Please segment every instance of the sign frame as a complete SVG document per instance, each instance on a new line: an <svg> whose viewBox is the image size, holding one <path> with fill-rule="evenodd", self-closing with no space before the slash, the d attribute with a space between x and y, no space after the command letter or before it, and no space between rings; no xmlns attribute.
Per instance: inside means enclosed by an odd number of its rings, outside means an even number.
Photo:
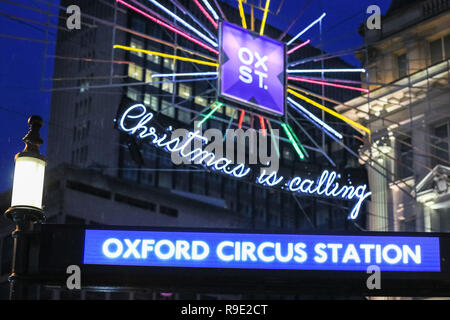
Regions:
<svg viewBox="0 0 450 320"><path fill-rule="evenodd" d="M219 57L218 80L218 99L228 103L237 104L233 106L241 108L244 107L250 108L256 111L267 113L273 116L285 117L287 108L287 88L288 84L286 67L287 69L287 48L286 43L278 41L269 37L263 35L259 35L257 32L242 28L237 25L222 20L219 24ZM224 64L223 59L224 56L223 51L223 36L222 32L224 24L228 24L236 28L246 32L260 38L266 39L272 42L276 42L283 46L283 84L284 88L283 93L283 104L282 106L283 110L282 114L271 109L231 95L227 94L222 91L222 69Z"/></svg>
<svg viewBox="0 0 450 320"><path fill-rule="evenodd" d="M407 296L450 296L450 233L402 233L382 232L340 233L334 231L332 235L373 236L439 237L441 262L441 272L417 272L381 271L382 290L369 290L365 284L370 274L363 271L337 271L248 269L202 268L126 266L104 265L83 265L85 230L108 230L197 232L290 234L294 232L269 232L265 230L218 229L143 227L115 227L55 225L40 225L39 230L39 261L35 276L39 278L41 283L53 286L65 286L67 266L75 264L81 267L83 288L104 290L114 288L152 288L166 292L177 292L184 291L228 293L242 293L261 292L277 294L304 294L358 296L384 296L388 295ZM330 233L318 232L316 233L301 233L311 235L330 235Z"/></svg>

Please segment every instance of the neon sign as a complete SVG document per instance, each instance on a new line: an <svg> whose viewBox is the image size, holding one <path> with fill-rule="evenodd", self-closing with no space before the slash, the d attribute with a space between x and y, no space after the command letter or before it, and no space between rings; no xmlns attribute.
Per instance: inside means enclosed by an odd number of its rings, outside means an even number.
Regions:
<svg viewBox="0 0 450 320"><path fill-rule="evenodd" d="M135 136L139 139L145 140L157 147L171 153L176 153L183 158L187 159L191 162L201 165L210 170L222 173L239 179L250 176L251 168L241 163L236 165L230 160L224 157L217 157L214 153L204 150L201 147L190 150L191 144L194 140L201 140L203 144L208 144L208 139L200 134L199 131L188 131L184 139L170 137L170 133L168 129L163 133L159 132L154 126L149 125L154 116L143 104L136 104L124 111L118 121L118 128L122 131ZM341 184L337 181L341 176L335 172L330 172L325 170L315 181L307 178L299 177L295 177L288 179L282 176L278 176L276 172L272 172L268 174L264 171L254 180L258 184L270 187L277 187L292 192L307 195L336 198L347 200L351 200L356 199L356 203L349 214L348 219L357 219L364 200L368 198L371 194L367 189L367 185L359 185L357 186Z"/></svg>
<svg viewBox="0 0 450 320"><path fill-rule="evenodd" d="M220 94L225 97L261 110L283 115L285 108L285 94L286 90L285 85L285 44L263 36L256 36L249 31L227 22L222 22L221 27L221 42L220 65L219 69L220 73Z"/></svg>
<svg viewBox="0 0 450 320"><path fill-rule="evenodd" d="M383 271L424 272L441 272L439 237L351 236L321 235L265 234L239 233L143 231L103 230L85 230L85 236L83 264L170 267L258 269L311 270L365 271L369 265L377 265Z"/></svg>

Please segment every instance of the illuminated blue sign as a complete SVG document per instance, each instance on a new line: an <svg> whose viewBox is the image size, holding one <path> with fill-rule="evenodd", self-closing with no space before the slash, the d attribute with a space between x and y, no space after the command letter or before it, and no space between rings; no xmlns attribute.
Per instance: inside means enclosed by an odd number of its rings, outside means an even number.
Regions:
<svg viewBox="0 0 450 320"><path fill-rule="evenodd" d="M94 265L111 265L134 266L213 268L260 269L313 270L366 271L368 266L377 265L381 271L426 272L441 272L439 237L354 236L321 235L263 234L237 233L142 231L104 230L86 230L85 237L83 263Z"/></svg>

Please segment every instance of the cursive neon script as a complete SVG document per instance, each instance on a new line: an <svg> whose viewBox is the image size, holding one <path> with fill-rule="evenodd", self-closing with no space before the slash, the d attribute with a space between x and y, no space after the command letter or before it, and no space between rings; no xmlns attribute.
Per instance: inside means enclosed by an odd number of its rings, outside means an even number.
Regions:
<svg viewBox="0 0 450 320"><path fill-rule="evenodd" d="M180 156L187 159L191 162L239 179L246 177L250 174L251 169L243 164L233 164L233 162L225 157L217 157L214 153L198 148L191 150L191 145L194 140L200 140L203 145L208 143L208 139L200 134L199 131L188 132L184 139L176 138L171 138L169 134L158 132L156 128L149 124L154 116L143 104L136 104L124 111L118 122L119 129L140 139L145 139L158 148L162 149L170 153L176 153ZM353 186L351 185L341 185L335 180L340 176L335 172L324 171L316 181L305 178L295 177L289 180L282 176L278 176L276 172L272 172L268 174L263 170L261 174L256 178L256 183L262 185L270 187L280 186L281 189L296 193L343 199L344 200L350 200L357 199L356 203L347 217L352 220L357 219L363 203L371 194L367 189L366 185Z"/></svg>

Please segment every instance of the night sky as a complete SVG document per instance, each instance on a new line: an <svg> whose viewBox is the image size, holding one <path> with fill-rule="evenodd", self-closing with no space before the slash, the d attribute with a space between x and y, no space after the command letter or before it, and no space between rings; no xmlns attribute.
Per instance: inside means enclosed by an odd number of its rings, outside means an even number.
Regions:
<svg viewBox="0 0 450 320"><path fill-rule="evenodd" d="M54 42L47 45L47 56L54 55L56 36L56 28L49 28L46 36L46 26L29 21L29 20L38 21L45 24L47 16L38 10L59 14L56 7L47 5L47 3L59 4L59 0L1 0L0 5L0 96L0 143L1 147L0 160L0 193L12 187L14 164L14 155L22 150L25 145L20 141L27 131L27 118L33 114L39 114L48 122L51 97L51 82L41 80L45 78L52 78L53 70L53 61L50 57L44 60L45 43L20 39L7 38L6 35L40 40ZM324 11L327 15L323 21L323 36L324 50L328 52L336 52L344 49L356 47L362 44L362 39L358 33L358 28L368 16L365 11L369 5L379 5L383 14L388 10L391 0L313 0L303 15L291 30L290 34L294 35L320 16ZM300 10L309 0L286 0L278 16L269 14L267 21L283 31L297 15ZM301 39L305 40L310 38L314 46L320 45L321 41L317 26L306 33ZM358 66L360 62L354 57L348 56L343 58L349 63ZM271 0L271 10L275 11L282 0ZM41 135L46 142L48 127L45 123ZM223 0L228 3L237 7L237 0ZM50 24L57 25L57 17L50 17ZM46 143L40 150L45 156L46 150ZM28 21L16 21L16 17L26 18ZM29 10L23 6L33 7L39 11ZM77 0L73 0L73 4L77 4ZM239 21L232 21L239 24Z"/></svg>

